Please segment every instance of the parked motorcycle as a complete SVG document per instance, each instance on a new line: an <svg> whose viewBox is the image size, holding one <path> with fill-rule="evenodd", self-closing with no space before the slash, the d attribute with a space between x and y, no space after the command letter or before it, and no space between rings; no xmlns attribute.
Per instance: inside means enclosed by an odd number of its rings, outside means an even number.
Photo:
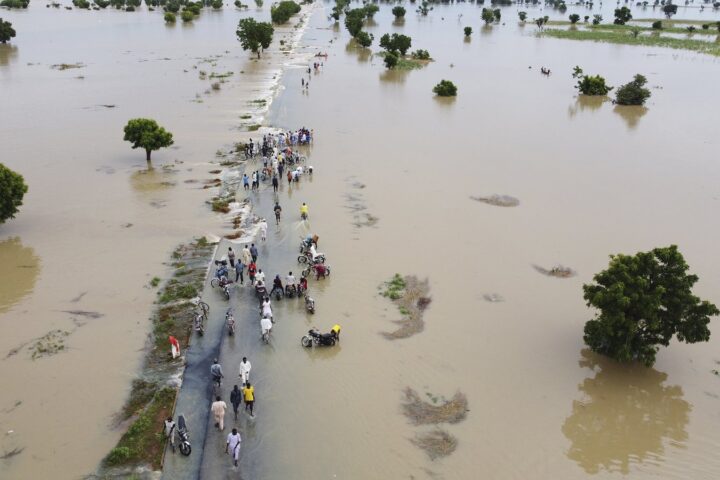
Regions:
<svg viewBox="0 0 720 480"><path fill-rule="evenodd" d="M308 331L308 334L304 335L301 339L301 345L305 347L318 346L334 346L337 340L336 334L332 333L328 333L322 334L315 328L313 328Z"/></svg>
<svg viewBox="0 0 720 480"><path fill-rule="evenodd" d="M189 432L186 425L185 419L183 415L179 415L177 425L177 433L180 440L179 447L180 452L185 456L189 456L191 452L191 445L189 439Z"/></svg>
<svg viewBox="0 0 720 480"><path fill-rule="evenodd" d="M310 296L306 294L304 297L305 301L305 307L307 312L311 314L315 314L315 301Z"/></svg>
<svg viewBox="0 0 720 480"><path fill-rule="evenodd" d="M228 309L226 313L226 325L228 330L228 334L229 336L233 336L235 332L235 322L232 309Z"/></svg>
<svg viewBox="0 0 720 480"><path fill-rule="evenodd" d="M298 262L302 264L313 262L314 263L325 263L326 259L325 254L319 253L313 258L311 253L309 251L297 257Z"/></svg>
<svg viewBox="0 0 720 480"><path fill-rule="evenodd" d="M301 273L302 277L306 278L312 273L319 274L319 268L323 273L319 275L323 278L330 275L330 266L322 264L315 264L307 266Z"/></svg>

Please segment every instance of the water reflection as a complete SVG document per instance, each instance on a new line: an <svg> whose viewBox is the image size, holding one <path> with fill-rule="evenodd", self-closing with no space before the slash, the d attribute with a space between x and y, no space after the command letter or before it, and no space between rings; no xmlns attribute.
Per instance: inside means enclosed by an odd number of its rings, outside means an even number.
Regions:
<svg viewBox="0 0 720 480"><path fill-rule="evenodd" d="M623 106L619 105L614 108L614 112L624 119L626 123L629 130L634 130L637 126L641 118L647 113L648 109L642 106Z"/></svg>
<svg viewBox="0 0 720 480"><path fill-rule="evenodd" d="M568 107L568 117L573 118L577 113L587 111L592 112L597 110L610 100L607 96L591 95L579 95L576 100L576 102Z"/></svg>
<svg viewBox="0 0 720 480"><path fill-rule="evenodd" d="M18 49L15 45L4 44L0 44L0 66L4 66L9 65L10 61L16 60Z"/></svg>
<svg viewBox="0 0 720 480"><path fill-rule="evenodd" d="M12 237L0 242L0 278L4 279L0 285L0 314L4 313L33 291L40 268L39 256L37 257L33 248L23 246L18 237Z"/></svg>
<svg viewBox="0 0 720 480"><path fill-rule="evenodd" d="M572 413L562 426L562 432L572 443L566 455L587 472L593 474L603 470L628 474L632 463L638 464L649 459L662 459L666 441L672 440L674 445L683 444L689 438L685 430L691 408L690 404L684 400L681 387L662 385L667 378L667 374L639 365L618 364L584 349L579 365L596 371L595 377L585 379L578 387L585 398L573 402Z"/></svg>
<svg viewBox="0 0 720 480"><path fill-rule="evenodd" d="M163 168L157 169L151 166L146 169L138 170L131 175L131 185L136 192L141 193L155 192L175 186L175 182L173 180L173 170Z"/></svg>
<svg viewBox="0 0 720 480"><path fill-rule="evenodd" d="M346 45L345 52L351 55L356 55L360 63L367 63L370 59L372 55L372 51L368 48L361 47L353 38Z"/></svg>
<svg viewBox="0 0 720 480"><path fill-rule="evenodd" d="M385 69L379 76L380 80L382 84L397 84L399 85L404 84L409 72L407 70L393 69Z"/></svg>

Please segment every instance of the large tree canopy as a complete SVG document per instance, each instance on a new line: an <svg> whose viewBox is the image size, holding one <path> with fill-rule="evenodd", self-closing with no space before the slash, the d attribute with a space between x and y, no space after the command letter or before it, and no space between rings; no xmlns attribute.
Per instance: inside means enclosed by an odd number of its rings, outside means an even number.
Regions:
<svg viewBox="0 0 720 480"><path fill-rule="evenodd" d="M0 165L0 225L8 219L14 218L19 208L22 204L23 197L28 188L24 181L23 177L19 174L1 164Z"/></svg>
<svg viewBox="0 0 720 480"><path fill-rule="evenodd" d="M11 23L0 18L0 43L5 43L11 39L16 36L16 32L13 28Z"/></svg>
<svg viewBox="0 0 720 480"><path fill-rule="evenodd" d="M596 307L601 311L594 319L587 322L584 329L584 341L595 352L609 356L619 361L630 361L637 360L650 367L654 362L659 345L667 346L675 334L680 341L691 343L710 340L710 331L708 325L711 317L720 313L716 306L693 295L691 289L698 280L698 276L687 274L688 266L676 245L663 248L657 248L649 252L640 252L633 256L619 254L611 256L609 267L594 276L594 283L583 285L584 297L588 306Z"/></svg>
<svg viewBox="0 0 720 480"><path fill-rule="evenodd" d="M146 152L146 161L151 162L151 152L158 149L170 146L174 143L172 134L157 124L156 120L142 118L130 119L124 129L124 140L133 143L132 148L143 148Z"/></svg>
<svg viewBox="0 0 720 480"><path fill-rule="evenodd" d="M260 58L260 48L264 49L268 48L272 40L274 29L270 23L266 22L257 22L251 18L244 18L239 21L238 28L236 32L238 39L241 43L243 50L250 50Z"/></svg>

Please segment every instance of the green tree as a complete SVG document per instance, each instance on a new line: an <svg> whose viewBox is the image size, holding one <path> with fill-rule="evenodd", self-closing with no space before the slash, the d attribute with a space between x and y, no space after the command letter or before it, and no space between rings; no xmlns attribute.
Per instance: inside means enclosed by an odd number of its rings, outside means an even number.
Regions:
<svg viewBox="0 0 720 480"><path fill-rule="evenodd" d="M621 105L644 105L645 101L651 96L651 92L643 86L647 83L647 79L642 75L636 74L633 80L627 84L620 86L616 93L616 102Z"/></svg>
<svg viewBox="0 0 720 480"><path fill-rule="evenodd" d="M653 366L660 345L667 346L675 334L680 342L693 343L710 340L708 325L711 317L720 314L716 306L693 295L691 289L698 280L698 276L686 274L689 267L675 245L663 248L656 248L649 252L640 252L633 256L623 255L612 255L608 268L595 275L593 279L594 283L583 285L584 295L587 305L601 310L598 316L587 322L584 328L584 341L594 351L620 361L639 361L648 366Z"/></svg>
<svg viewBox="0 0 720 480"><path fill-rule="evenodd" d="M392 10L392 14L394 15L396 19L399 19L404 17L406 13L406 9L404 7L400 6L394 6Z"/></svg>
<svg viewBox="0 0 720 480"><path fill-rule="evenodd" d="M497 8L493 10L493 15L496 22L499 22L501 19L501 10L498 8Z"/></svg>
<svg viewBox="0 0 720 480"><path fill-rule="evenodd" d="M239 21L238 28L236 32L238 39L241 43L243 50L250 50L260 58L260 51L268 48L272 40L274 29L270 23L266 22L257 22L251 18L244 18Z"/></svg>
<svg viewBox="0 0 720 480"><path fill-rule="evenodd" d="M180 6L178 2L174 0L170 0L164 7L164 10L167 12L174 13L178 13L180 9Z"/></svg>
<svg viewBox="0 0 720 480"><path fill-rule="evenodd" d="M360 31L355 37L355 38L359 45L360 45L365 48L370 47L374 38L374 36L364 31Z"/></svg>
<svg viewBox="0 0 720 480"><path fill-rule="evenodd" d="M429 12L433 10L434 7L430 6L430 4L427 0L423 0L421 4L417 9L417 13L419 13L423 16L427 16Z"/></svg>
<svg viewBox="0 0 720 480"><path fill-rule="evenodd" d="M367 19L372 19L376 13L380 10L379 6L371 3L366 5L363 8L364 12Z"/></svg>
<svg viewBox="0 0 720 480"><path fill-rule="evenodd" d="M411 37L401 34L392 33L392 35L386 34L382 35L379 44L381 48L383 48L389 52L399 52L403 57L410 47L412 42Z"/></svg>
<svg viewBox="0 0 720 480"><path fill-rule="evenodd" d="M608 87L604 78L598 75L592 76L587 76L579 66L574 66L572 77L578 79L578 83L575 87L584 95L599 96L607 95L608 92L614 88L609 86Z"/></svg>
<svg viewBox="0 0 720 480"><path fill-rule="evenodd" d="M615 10L614 13L615 17L614 24L620 25L624 25L624 24L632 19L632 15L630 9L624 6Z"/></svg>
<svg viewBox="0 0 720 480"><path fill-rule="evenodd" d="M173 143L173 135L157 124L155 120L143 118L130 119L124 129L124 140L132 143L132 148L143 148L146 152L146 159L149 165L151 159L151 152L158 149L171 146Z"/></svg>
<svg viewBox="0 0 720 480"><path fill-rule="evenodd" d="M188 10L184 10L181 14L181 18L183 22L187 23L192 21L193 20L195 16L192 11Z"/></svg>
<svg viewBox="0 0 720 480"><path fill-rule="evenodd" d="M166 12L164 15L164 19L166 23L175 23L176 21L176 17L174 13L170 12Z"/></svg>
<svg viewBox="0 0 720 480"><path fill-rule="evenodd" d="M419 49L411 53L411 58L417 60L431 60L431 57L428 50Z"/></svg>
<svg viewBox="0 0 720 480"><path fill-rule="evenodd" d="M0 7L5 7L11 9L27 9L29 4L29 0L2 0L0 3Z"/></svg>
<svg viewBox="0 0 720 480"><path fill-rule="evenodd" d="M661 19L656 21L652 23L652 28L657 30L661 30L663 27Z"/></svg>
<svg viewBox="0 0 720 480"><path fill-rule="evenodd" d="M291 0L283 0L279 4L271 6L271 18L273 23L278 24L283 24L287 22L293 15L298 13L301 9L300 5L295 2Z"/></svg>
<svg viewBox="0 0 720 480"><path fill-rule="evenodd" d="M442 79L433 89L433 93L439 96L444 97L453 97L457 95L457 88L452 82Z"/></svg>
<svg viewBox="0 0 720 480"><path fill-rule="evenodd" d="M348 31L352 37L356 37L361 31L363 26L363 22L365 15L364 9L360 8L356 9L353 9L346 12L345 25Z"/></svg>
<svg viewBox="0 0 720 480"><path fill-rule="evenodd" d="M575 24L580 20L580 16L577 14L571 14L569 17L570 22L574 25Z"/></svg>
<svg viewBox="0 0 720 480"><path fill-rule="evenodd" d="M222 9L223 5L223 1L221 0L214 0L211 5L214 10L218 10Z"/></svg>
<svg viewBox="0 0 720 480"><path fill-rule="evenodd" d="M0 43L4 44L11 40L11 38L16 37L16 31L12 27L11 23L0 18Z"/></svg>
<svg viewBox="0 0 720 480"><path fill-rule="evenodd" d="M518 12L518 16L521 22L525 23L527 16L527 12L523 11L519 11L521 12Z"/></svg>
<svg viewBox="0 0 720 480"><path fill-rule="evenodd" d="M667 18L671 18L672 16L673 15L677 13L677 9L678 9L677 5L675 5L671 3L666 3L662 8L663 11Z"/></svg>
<svg viewBox="0 0 720 480"><path fill-rule="evenodd" d="M7 219L13 219L22 203L23 198L28 189L27 185L25 184L23 176L6 167L0 163L0 224L4 223Z"/></svg>
<svg viewBox="0 0 720 480"><path fill-rule="evenodd" d="M384 62L386 66L386 68L391 69L393 69L397 64L399 60L398 54L393 51L387 51L384 57Z"/></svg>
<svg viewBox="0 0 720 480"><path fill-rule="evenodd" d="M602 15L598 14L594 14L596 15L593 15L593 22L592 20L593 25L598 25L602 22L603 18Z"/></svg>
<svg viewBox="0 0 720 480"><path fill-rule="evenodd" d="M464 33L465 37L470 37L472 33L472 28L468 26L466 27L464 27Z"/></svg>
<svg viewBox="0 0 720 480"><path fill-rule="evenodd" d="M488 25L496 20L493 12L492 9L487 8L483 8L482 10L481 17L487 26Z"/></svg>

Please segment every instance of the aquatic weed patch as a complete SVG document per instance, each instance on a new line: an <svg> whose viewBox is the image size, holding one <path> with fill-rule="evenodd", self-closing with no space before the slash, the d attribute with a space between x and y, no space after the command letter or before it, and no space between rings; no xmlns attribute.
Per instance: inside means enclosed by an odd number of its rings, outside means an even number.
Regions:
<svg viewBox="0 0 720 480"><path fill-rule="evenodd" d="M476 196L469 197L473 200L495 206L504 207L513 207L518 206L520 202L517 198L507 195L501 195L495 194L486 197Z"/></svg>
<svg viewBox="0 0 720 480"><path fill-rule="evenodd" d="M431 302L429 294L429 280L420 281L414 276L401 276L395 273L394 278L382 285L380 295L390 299L397 307L402 316L400 320L394 321L399 325L398 329L392 332L381 332L384 337L391 340L407 338L424 330L424 312Z"/></svg>
<svg viewBox="0 0 720 480"><path fill-rule="evenodd" d="M449 400L426 393L431 402L424 401L414 389L408 387L404 390L405 400L402 406L405 416L415 425L421 425L445 423L449 423L453 424L458 423L466 418L468 410L468 404L466 395L459 391Z"/></svg>
<svg viewBox="0 0 720 480"><path fill-rule="evenodd" d="M576 272L568 267L565 267L561 265L557 265L549 269L537 265L533 265L533 268L540 273L544 275L553 277L558 278L569 278L575 276Z"/></svg>
<svg viewBox="0 0 720 480"><path fill-rule="evenodd" d="M437 428L429 432L419 434L411 440L413 444L425 451L431 460L447 456L454 452L457 448L458 442L457 438L442 429Z"/></svg>

